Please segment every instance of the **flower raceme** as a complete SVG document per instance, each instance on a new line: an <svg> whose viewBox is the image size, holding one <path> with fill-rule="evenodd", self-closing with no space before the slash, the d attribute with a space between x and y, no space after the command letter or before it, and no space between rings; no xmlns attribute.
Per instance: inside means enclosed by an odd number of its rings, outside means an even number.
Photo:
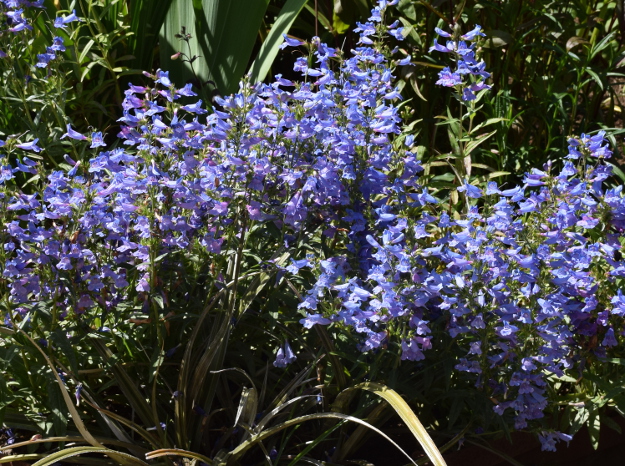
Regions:
<svg viewBox="0 0 625 466"><path fill-rule="evenodd" d="M0 0L0 13L7 17L8 31L17 34L23 34L34 29L30 23L34 20L28 16L30 12L40 11L45 8L43 0L37 0L33 1L25 0ZM66 50L63 37L55 36L50 46L46 47L45 53L37 54L37 63L34 65L39 68L48 68L51 62L59 58L59 54ZM63 16L58 16L54 21L52 26L56 29L67 29L67 24L77 21L83 21L76 14L75 9L69 15ZM0 49L0 58L7 56L7 52Z"/></svg>
<svg viewBox="0 0 625 466"><path fill-rule="evenodd" d="M297 60L294 67L305 77L302 84L278 76L272 84L242 84L238 93L218 101L220 108L207 115L199 100L182 106L178 99L196 97L190 86L176 90L166 71L148 74L153 86L129 86L125 93L118 148L108 150L100 132L88 137L68 128L64 136L95 149L92 159L78 163L69 160L72 170L51 172L37 194L16 191L12 179L18 172L37 173L38 162L23 156L14 168L4 156L0 160L0 204L3 217L3 272L11 308L5 320L12 325L38 302L49 302L63 326L92 313L123 313L125 302L173 293L163 273L190 274L181 258L192 252L200 263L221 263L244 235L271 231L281 235L275 250L254 249L262 266L279 268L279 277L314 275L299 307L302 326L333 325L353 330L365 352L396 344L404 361L423 361L445 332L461 353L455 369L474 378L475 384L492 395L497 413L513 412L516 428L540 428L547 448L566 435L544 431L539 420L549 406L547 373L562 375L608 353L622 340L625 300L619 286L625 271L619 252L625 224L625 204L621 188L602 188L611 170L601 162L610 155L602 134L571 139L569 156L560 170L551 164L527 174L522 186L505 190L491 182L485 188L467 183L461 188L481 203L461 218L450 218L419 179L420 166L412 136L401 134L393 72L405 59L391 62L374 39L388 33L401 40L401 29L383 22L389 2L380 2L367 23L359 25L360 42L349 58L315 38L309 43L315 61ZM482 34L479 27L434 49L457 56L457 69L440 73L470 101L489 75L476 60L472 41ZM274 365L283 368L297 357L287 341L279 348ZM324 245L326 253L313 256L300 238ZM276 265L275 253L289 253L290 265ZM35 150L37 140L17 146L20 150ZM217 272L211 279L219 287L223 280ZM287 41L287 45L300 47L299 41Z"/></svg>
<svg viewBox="0 0 625 466"><path fill-rule="evenodd" d="M491 87L483 81L490 77L490 73L485 71L485 63L482 59L478 63L474 49L476 45L468 43L486 35L481 31L481 27L478 24L474 29L467 33L454 38L458 33L454 32L454 37L453 35L438 28L434 28L436 33L447 40L445 45L440 44L437 39L429 50L431 52L435 50L441 52L451 54L457 66L454 70L446 66L439 74L439 79L436 84L447 87L452 87L456 89L460 97L465 101L472 101L476 99L476 92L487 89Z"/></svg>

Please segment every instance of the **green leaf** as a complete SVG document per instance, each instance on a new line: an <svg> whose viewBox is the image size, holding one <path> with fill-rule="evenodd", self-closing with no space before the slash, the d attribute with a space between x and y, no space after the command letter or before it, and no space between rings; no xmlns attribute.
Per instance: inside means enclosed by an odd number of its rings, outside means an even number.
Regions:
<svg viewBox="0 0 625 466"><path fill-rule="evenodd" d="M51 416L55 434L61 436L65 435L67 428L67 419L64 413L65 407L62 394L57 384L49 383L47 387L48 398L47 403L51 412Z"/></svg>
<svg viewBox="0 0 625 466"><path fill-rule="evenodd" d="M608 46L609 46L617 31L615 30L608 34L604 37L603 37L601 41L593 47L590 53L589 59L591 60L600 52Z"/></svg>
<svg viewBox="0 0 625 466"><path fill-rule="evenodd" d="M134 0L129 2L129 13L131 30L133 34L129 36L128 42L131 54L135 57L134 66L139 69L148 70L152 68L154 51L158 42L159 34L165 18L171 6L171 0L160 0L156 8L154 4L154 0Z"/></svg>
<svg viewBox="0 0 625 466"><path fill-rule="evenodd" d="M510 172L504 171L495 171L493 172L488 174L488 179L492 179L504 176L510 175Z"/></svg>
<svg viewBox="0 0 625 466"><path fill-rule="evenodd" d="M417 17L415 8L413 2L410 0L400 0L400 1L396 8L403 15L408 19L413 22L417 22ZM400 20L404 18L400 18Z"/></svg>
<svg viewBox="0 0 625 466"><path fill-rule="evenodd" d="M65 449L51 454L33 464L32 466L50 466L63 460L84 454L99 453L109 456L113 459L117 460L119 464L128 465L137 464L147 466L149 464L131 455L102 447L85 446L83 447L74 447Z"/></svg>
<svg viewBox="0 0 625 466"><path fill-rule="evenodd" d="M371 382L365 382L354 387L351 389L361 389L371 391L382 398L389 403L406 424L425 451L431 462L436 466L442 466L446 464L440 452L423 426L416 415L398 393L391 389L383 385Z"/></svg>
<svg viewBox="0 0 625 466"><path fill-rule="evenodd" d="M571 435L573 435L579 431L584 424L588 421L590 413L588 409L584 406L578 407L571 423Z"/></svg>
<svg viewBox="0 0 625 466"><path fill-rule="evenodd" d="M40 459L43 456L40 454L23 454L19 455L14 455L0 456L0 464L9 463L9 466L12 466L14 463L19 464L18 462Z"/></svg>
<svg viewBox="0 0 625 466"><path fill-rule="evenodd" d="M339 15L334 12L333 14L333 18L332 29L335 34L345 34L350 28L350 23L347 23L343 21Z"/></svg>
<svg viewBox="0 0 625 466"><path fill-rule="evenodd" d="M477 132L483 128L502 121L508 121L508 119L506 118L490 118L485 121L479 124L472 129L470 134L476 133Z"/></svg>
<svg viewBox="0 0 625 466"><path fill-rule="evenodd" d="M51 341L55 344L57 348L61 349L66 358L73 373L78 373L78 363L75 352L75 349L71 342L67 336L67 332L62 329L58 329L51 333L50 336Z"/></svg>
<svg viewBox="0 0 625 466"><path fill-rule="evenodd" d="M22 330L19 332L24 335L30 342L43 356L51 370L59 386L66 405L73 421L81 435L92 445L97 448L102 446L90 433L86 428L78 412L71 399L67 390L54 365L46 354L27 333Z"/></svg>
<svg viewBox="0 0 625 466"><path fill-rule="evenodd" d="M489 133L479 135L476 139L469 141L469 142L466 147L464 152L465 156L467 156L480 145L487 140L493 136L498 131L494 131Z"/></svg>
<svg viewBox="0 0 625 466"><path fill-rule="evenodd" d="M185 0L173 0L160 32L160 55L162 68L170 71L170 78L179 86L186 82L194 82L199 88L210 79L215 83L218 91L224 95L234 92L246 70L269 0L196 0L192 3ZM184 25L186 33L192 35L188 43L175 37L181 30ZM183 60L173 61L171 55L182 51L187 57ZM187 62L197 56L193 63Z"/></svg>
<svg viewBox="0 0 625 466"><path fill-rule="evenodd" d="M79 64L82 64L86 56L95 42L92 38L83 48L79 56L78 61Z"/></svg>
<svg viewBox="0 0 625 466"><path fill-rule="evenodd" d="M314 414L306 415L291 419L261 432L247 441L242 443L230 452L223 453L216 464L223 465L237 464L236 461L254 445L279 432L289 427L296 426L309 420L324 419L334 419L351 421L366 426L380 435L392 444L410 460L412 464L417 464L402 448L387 435L377 428L369 423L356 417L339 413L320 413ZM441 456L441 462L434 462L435 466L441 466L446 464Z"/></svg>
<svg viewBox="0 0 625 466"><path fill-rule="evenodd" d="M286 34L308 0L287 0L284 6L281 10L267 37L263 43L257 56L252 64L249 72L252 83L263 81L266 77L278 53L280 45L284 42L283 34Z"/></svg>
<svg viewBox="0 0 625 466"><path fill-rule="evenodd" d="M505 31L499 30L491 30L486 33L487 37L484 43L484 48L501 48L509 44L514 40L510 33Z"/></svg>
<svg viewBox="0 0 625 466"><path fill-rule="evenodd" d="M245 427L249 428L253 425L258 407L258 394L255 388L249 388L244 387L242 390L241 397L237 411L234 425L236 426L240 424Z"/></svg>
<svg viewBox="0 0 625 466"><path fill-rule="evenodd" d="M168 456L177 456L194 459L194 460L203 462L209 465L214 465L213 461L207 457L197 453L187 451L180 449L159 449L146 454L146 459L151 460L159 457Z"/></svg>
<svg viewBox="0 0 625 466"><path fill-rule="evenodd" d="M601 79L597 73L591 69L590 68L586 68L586 71L593 79L598 85L602 91L604 88L603 83Z"/></svg>
<svg viewBox="0 0 625 466"><path fill-rule="evenodd" d="M600 418L598 410L594 410L590 412L588 420L588 430L592 446L594 450L597 450L599 446L600 428L601 427Z"/></svg>

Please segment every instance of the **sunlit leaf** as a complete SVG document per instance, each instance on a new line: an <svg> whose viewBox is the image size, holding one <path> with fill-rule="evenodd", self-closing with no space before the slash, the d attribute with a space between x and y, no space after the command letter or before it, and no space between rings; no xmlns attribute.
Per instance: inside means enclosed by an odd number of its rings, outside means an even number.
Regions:
<svg viewBox="0 0 625 466"><path fill-rule="evenodd" d="M257 56L250 68L250 77L252 82L259 82L265 79L279 51L281 45L284 41L283 35L287 33L304 6L308 0L287 0L280 12L267 37L263 43Z"/></svg>
<svg viewBox="0 0 625 466"><path fill-rule="evenodd" d="M191 2L184 0L173 0L160 32L160 46L161 68L170 71L170 78L180 86L187 82L194 82L198 88L210 80L214 82L218 91L224 95L234 92L246 70L269 0L207 0ZM181 33L184 26L185 33L191 35L188 44L175 36ZM178 52L186 54L182 61L172 61L171 56Z"/></svg>

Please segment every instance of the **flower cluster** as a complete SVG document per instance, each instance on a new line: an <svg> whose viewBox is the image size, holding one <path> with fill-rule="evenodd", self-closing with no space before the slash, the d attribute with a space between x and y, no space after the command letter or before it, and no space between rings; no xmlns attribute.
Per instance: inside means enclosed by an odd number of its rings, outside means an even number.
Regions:
<svg viewBox="0 0 625 466"><path fill-rule="evenodd" d="M37 55L38 60L36 66L40 68L44 68L48 67L51 61L57 59L57 52L64 52L66 49L64 45L64 41L62 37L57 36L53 38L53 45L46 47L46 53Z"/></svg>
<svg viewBox="0 0 625 466"><path fill-rule="evenodd" d="M44 9L44 4L43 0L30 1L26 0L0 0L0 13L7 17L8 31L15 33L19 33L25 31L32 31L33 29L29 18L24 16L25 10L31 8ZM45 68L49 66L50 62L58 58L58 53L66 50L63 37L55 36L50 46L46 47L46 52L37 55L37 62L35 66L41 68ZM74 10L72 13L64 17L60 16L56 18L53 24L54 28L59 29L66 29L68 24L75 21L81 21ZM6 51L0 50L0 58L6 57Z"/></svg>
<svg viewBox="0 0 625 466"><path fill-rule="evenodd" d="M6 194L2 200L7 213L4 250L7 257L2 275L8 280L10 298L18 314L40 301L50 302L63 319L68 315L73 319L96 308L108 312L133 293L159 293L155 261L173 252L196 248L209 257L218 257L224 248L231 247L242 227L241 217L253 223L271 223L283 232L286 246L292 248L293 234L322 229L323 238L336 238L342 226L362 224L364 203L380 193L390 163L395 158L388 134L399 132L397 110L389 103L398 97L383 56L363 46L336 72L330 62L338 58L338 51L313 39L319 66L311 69L300 61L295 65L316 81L299 85L279 77L273 85L243 86L240 93L220 101L220 107L205 119L201 101L181 106L176 100L196 96L189 85L177 90L163 70L149 76L156 82L153 88L130 85L124 101L121 132L122 148L101 152L84 164L65 158L72 170L51 173L41 194ZM2 183L7 183L19 172L38 174L41 168L36 161L24 155L14 169L4 165ZM87 137L68 126L63 138L91 142L91 148L105 147L100 132ZM25 151L40 150L35 141L15 146ZM291 272L305 266L294 250ZM366 241L359 232L350 248ZM294 359L286 353L285 362Z"/></svg>
<svg viewBox="0 0 625 466"><path fill-rule="evenodd" d="M0 211L4 216L0 272L7 284L8 323L17 322L35 303L47 302L60 321L81 319L84 314L123 312L119 304L139 295L146 302L157 295L162 303L176 287L166 285L163 275L167 270L179 280L185 273L183 256L192 251L200 257L196 262L217 267L206 280L222 287L227 268L218 269L246 237L277 236L274 251L257 247L258 266L279 268L282 275L312 271L314 277L299 307L302 326L340 325L361 335L360 348L369 352L396 341L403 360L422 361L435 343L433 334L447 332L462 353L455 370L469 374L496 402L496 413L513 412L517 428L534 427L548 406L546 373L561 375L577 369L589 359L603 356L622 339L625 298L619 286L625 271L620 249L625 223L625 201L620 188L602 188L611 171L601 160L610 156L602 133L571 140L569 158L558 171L551 164L526 174L523 185L508 190L490 182L485 188L465 183L467 197L480 201L465 216L452 218L437 208L437 201L419 181L420 166L412 136L401 134L393 66L405 61L391 62L373 40L386 32L401 40L402 29L382 21L389 2L381 1L366 24L359 24L360 42L349 58L315 38L306 46L311 55L298 58L294 68L305 76L302 84L278 76L272 84L242 84L239 93L217 101L220 106L208 115L200 100L183 105L178 101L196 97L190 85L177 90L164 70L148 75L152 87L130 85L125 94L118 148L107 150L100 132L87 137L68 126L64 136L91 146L96 156L82 163L67 159L72 169L50 173L39 193L15 192L10 181L20 172L44 175L37 161L24 155L14 167L4 160L0 174ZM474 99L488 75L467 42L482 34L479 27L444 46L436 43L434 49L457 55L458 70L441 72L441 84L459 88L465 101ZM296 359L288 341L280 345L274 365L282 368ZM542 430L546 448L567 436ZM35 141L15 146L24 151L39 149ZM300 41L287 40L287 45L301 47ZM275 258L286 254L289 265Z"/></svg>
<svg viewBox="0 0 625 466"><path fill-rule="evenodd" d="M32 30L32 26L29 24L28 20L24 15L24 8L34 7L35 8L44 8L44 1L42 0L31 1L25 0L0 0L0 12L7 16L8 31L14 33L18 33L25 30Z"/></svg>
<svg viewBox="0 0 625 466"><path fill-rule="evenodd" d="M384 198L383 207L375 209L375 221L361 226L372 234L367 236L370 268L364 280L361 274L346 271L344 265L351 261L345 256L320 263L318 282L302 306L313 311L322 306L322 295L340 300L340 311L311 314L301 322L308 326L340 322L366 335L362 350L375 349L388 342L392 328L406 328L401 335L402 359L421 360L432 345L431 328L444 322L444 329L466 352L456 366L456 370L475 374L477 386L489 389L496 403L495 410L502 415L508 408L515 413L515 428L528 428L528 421L541 418L548 404L546 374L562 375L586 364L589 359L604 357L609 348L617 346L624 333L625 300L620 285L625 274L625 263L622 258L625 204L620 187L604 190L602 186L611 173L610 166L601 163L576 167L568 160L557 174L550 166L526 174L524 186L502 190L492 181L485 191L470 185L473 196L485 200L481 210L473 206L465 219L452 219L445 213L436 216L426 211L417 217L415 209L435 201L427 192L408 194L413 203L393 201L392 195ZM571 139L571 151L603 157L610 156L601 133L591 138ZM362 249L357 258L364 261Z"/></svg>
<svg viewBox="0 0 625 466"><path fill-rule="evenodd" d="M455 31L453 35L438 28L435 29L437 34L441 37L452 40L447 40L445 45L439 44L437 39L430 49L430 53L434 50L445 53L451 54L456 64L456 68L453 70L446 66L439 74L439 79L436 84L455 88L463 101L472 101L476 99L476 92L486 89L490 89L491 86L487 85L484 80L490 77L490 73L485 70L485 63L483 60L477 61L475 50L475 45L469 42L486 35L481 32L481 28L478 24L474 29L467 33L461 35Z"/></svg>

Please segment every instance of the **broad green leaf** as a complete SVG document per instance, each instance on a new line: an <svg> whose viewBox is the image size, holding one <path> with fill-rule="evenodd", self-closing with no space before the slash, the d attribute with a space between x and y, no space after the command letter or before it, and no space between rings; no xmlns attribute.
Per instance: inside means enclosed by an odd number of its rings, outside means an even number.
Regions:
<svg viewBox="0 0 625 466"><path fill-rule="evenodd" d="M336 34L343 34L348 31L358 18L360 16L364 18L368 17L370 11L370 7L365 0L334 0L333 11L333 32Z"/></svg>
<svg viewBox="0 0 625 466"><path fill-rule="evenodd" d="M280 45L284 42L283 34L286 34L308 0L287 0L284 6L281 10L267 37L263 43L257 56L252 64L249 72L252 83L263 81L266 77L278 53Z"/></svg>
<svg viewBox="0 0 625 466"><path fill-rule="evenodd" d="M193 82L200 88L209 80L214 82L218 91L224 95L234 92L246 70L269 0L196 0L192 2L185 0L173 0L160 33L160 53L162 69L170 71L170 77L179 87L187 82ZM191 37L188 43L175 37L184 28ZM170 57L178 52L183 52L192 63L185 62L182 57L175 61Z"/></svg>
<svg viewBox="0 0 625 466"><path fill-rule="evenodd" d="M511 43L514 40L510 33L505 31L499 30L491 30L486 33L487 36L483 46L486 48L500 48Z"/></svg>
<svg viewBox="0 0 625 466"><path fill-rule="evenodd" d="M347 23L343 21L339 15L334 12L333 14L333 18L332 29L335 34L343 34L349 30L350 28L350 23Z"/></svg>
<svg viewBox="0 0 625 466"><path fill-rule="evenodd" d="M236 426L240 424L246 427L251 427L256 416L258 405L258 395L255 388L249 388L244 387L242 390L241 397L237 411L234 426Z"/></svg>
<svg viewBox="0 0 625 466"><path fill-rule="evenodd" d="M489 179L492 179L504 176L510 175L510 172L504 171L494 171L496 172L489 173L488 176Z"/></svg>
<svg viewBox="0 0 625 466"><path fill-rule="evenodd" d="M589 410L585 406L577 407L572 423L571 421L571 430L570 434L573 435L578 432L581 428L588 420L590 415Z"/></svg>
<svg viewBox="0 0 625 466"><path fill-rule="evenodd" d="M135 57L134 66L139 69L146 70L150 70L152 66L154 51L159 39L159 32L161 29L165 18L171 6L171 0L161 0L156 8L153 0L134 0L129 3L129 11L131 30L133 34L129 36L128 40L130 51Z"/></svg>
<svg viewBox="0 0 625 466"><path fill-rule="evenodd" d="M417 16L414 4L411 0L401 0L397 6L397 10L408 19L412 22L417 22ZM402 19L404 18L399 18Z"/></svg>

